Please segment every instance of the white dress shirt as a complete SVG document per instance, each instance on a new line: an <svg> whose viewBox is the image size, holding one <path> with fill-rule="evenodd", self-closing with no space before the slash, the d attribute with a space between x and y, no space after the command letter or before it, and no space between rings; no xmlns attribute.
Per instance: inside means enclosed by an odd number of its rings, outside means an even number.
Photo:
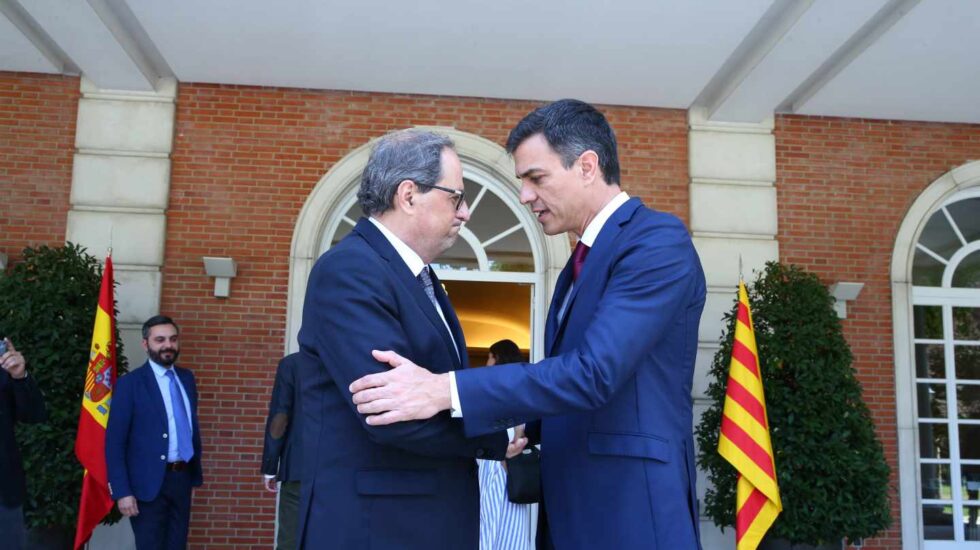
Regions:
<svg viewBox="0 0 980 550"><path fill-rule="evenodd" d="M181 460L179 455L177 434L170 390L170 382L166 374L169 369L162 366L149 359L149 364L153 371L162 396L167 415L168 431L167 437L168 443L167 462L177 462ZM191 432L193 435L193 425L189 398L175 370L174 377L182 398Z"/></svg>
<svg viewBox="0 0 980 550"><path fill-rule="evenodd" d="M373 223L381 232L390 243L408 267L413 275L417 278L426 265L419 255L379 221L372 217L368 220ZM457 356L461 353L450 329L440 305L437 303L435 304L438 313L443 322L456 350Z"/></svg>

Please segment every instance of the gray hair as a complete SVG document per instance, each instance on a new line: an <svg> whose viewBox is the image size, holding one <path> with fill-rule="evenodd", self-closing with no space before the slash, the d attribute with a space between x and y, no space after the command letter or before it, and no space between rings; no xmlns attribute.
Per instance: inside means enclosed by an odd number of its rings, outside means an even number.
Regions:
<svg viewBox="0 0 980 550"><path fill-rule="evenodd" d="M441 156L443 149L455 150L453 142L447 137L430 131L408 129L389 133L379 139L375 144L367 164L362 174L360 187L357 195L358 201L365 216L386 212L392 208L394 196L398 186L403 180L410 180L419 184L418 193L425 193L431 191L430 185L436 184L442 177Z"/></svg>

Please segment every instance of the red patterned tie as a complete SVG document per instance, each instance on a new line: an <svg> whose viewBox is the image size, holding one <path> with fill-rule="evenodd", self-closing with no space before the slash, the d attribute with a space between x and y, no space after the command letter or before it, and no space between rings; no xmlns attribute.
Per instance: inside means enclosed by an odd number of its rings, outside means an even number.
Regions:
<svg viewBox="0 0 980 550"><path fill-rule="evenodd" d="M573 281L577 280L584 264L590 247L581 241L579 241L574 249L572 257L573 277Z"/></svg>

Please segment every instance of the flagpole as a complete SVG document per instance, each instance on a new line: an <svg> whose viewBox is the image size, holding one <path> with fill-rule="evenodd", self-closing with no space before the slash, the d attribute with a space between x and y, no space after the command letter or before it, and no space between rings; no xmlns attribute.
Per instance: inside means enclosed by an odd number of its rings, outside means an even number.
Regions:
<svg viewBox="0 0 980 550"><path fill-rule="evenodd" d="M741 278L741 259L740 255L739 301L733 329L731 359L720 428L718 452L736 471L735 527L736 550L755 550L782 510L763 387L762 366L759 359L747 290Z"/></svg>
<svg viewBox="0 0 980 550"><path fill-rule="evenodd" d="M78 430L75 440L75 454L83 469L81 493L73 549L90 548L88 542L97 525L112 510L113 502L109 491L105 458L105 434L111 403L111 396L117 377L114 307L113 276L110 242L109 252L105 260L93 327L93 334L80 410Z"/></svg>

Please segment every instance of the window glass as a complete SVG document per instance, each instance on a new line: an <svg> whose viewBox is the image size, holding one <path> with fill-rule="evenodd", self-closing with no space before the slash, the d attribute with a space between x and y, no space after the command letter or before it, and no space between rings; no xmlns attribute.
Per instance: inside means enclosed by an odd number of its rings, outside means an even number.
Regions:
<svg viewBox="0 0 980 550"><path fill-rule="evenodd" d="M952 278L951 286L955 288L971 288L973 289L980 288L980 251L975 251L963 259L957 266Z"/></svg>
<svg viewBox="0 0 980 550"><path fill-rule="evenodd" d="M980 203L980 198L968 198L948 205L946 208L952 217L957 227L963 235L965 240L969 242L980 240Z"/></svg>
<svg viewBox="0 0 980 550"><path fill-rule="evenodd" d="M942 283L942 276L945 265L923 251L916 248L913 263L912 277L914 285L939 287Z"/></svg>
<svg viewBox="0 0 980 550"><path fill-rule="evenodd" d="M942 310L941 306L930 306L918 305L913 307L914 321L914 337L920 339L943 339Z"/></svg>
<svg viewBox="0 0 980 550"><path fill-rule="evenodd" d="M927 378L940 379L945 377L945 369L944 346L940 344L919 344L915 346L916 376L919 378Z"/></svg>
<svg viewBox="0 0 980 550"><path fill-rule="evenodd" d="M922 458L945 459L949 459L949 447L948 426L944 423L919 423L920 455Z"/></svg>
<svg viewBox="0 0 980 550"><path fill-rule="evenodd" d="M920 418L947 418L947 402L946 387L944 383L917 383L918 395L918 413Z"/></svg>
<svg viewBox="0 0 980 550"><path fill-rule="evenodd" d="M924 246L944 259L948 260L963 244L957 236L942 210L940 209L932 215L924 228L919 240L919 244Z"/></svg>

